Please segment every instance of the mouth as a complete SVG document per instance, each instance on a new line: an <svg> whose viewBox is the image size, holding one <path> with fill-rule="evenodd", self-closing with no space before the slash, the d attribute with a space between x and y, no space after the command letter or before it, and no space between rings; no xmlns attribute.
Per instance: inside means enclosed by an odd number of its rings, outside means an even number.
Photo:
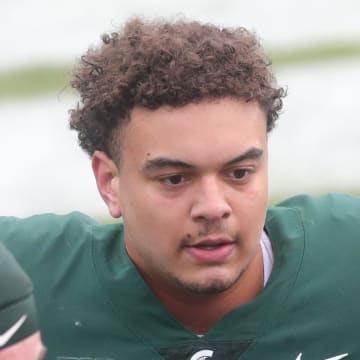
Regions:
<svg viewBox="0 0 360 360"><path fill-rule="evenodd" d="M203 244L205 245L199 245L193 246L199 249L208 250L215 250L222 246L227 245L225 244L209 245Z"/></svg>
<svg viewBox="0 0 360 360"><path fill-rule="evenodd" d="M222 263L226 261L230 256L235 249L236 245L235 241L227 238L207 238L190 245L185 246L185 251L189 254L191 258L197 262L204 263Z"/></svg>

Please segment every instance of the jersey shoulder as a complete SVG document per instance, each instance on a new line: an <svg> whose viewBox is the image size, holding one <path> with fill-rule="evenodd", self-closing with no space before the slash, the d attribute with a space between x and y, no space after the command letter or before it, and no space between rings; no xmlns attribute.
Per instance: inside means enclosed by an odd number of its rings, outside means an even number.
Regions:
<svg viewBox="0 0 360 360"><path fill-rule="evenodd" d="M73 212L66 215L46 214L36 215L26 218L4 217L0 217L0 240L9 249L22 265L26 268L32 264L42 263L47 257L64 256L69 253L73 253L86 242L90 238L93 231L92 229L97 223L91 218L79 212Z"/></svg>
<svg viewBox="0 0 360 360"><path fill-rule="evenodd" d="M360 248L360 197L342 194L331 193L323 196L317 196L299 195L288 199L269 209L267 221L270 223L281 223L281 227L286 230L285 233L293 232L294 224L300 229L308 246L317 247L322 251L333 248L335 253L340 246L344 249L356 249ZM295 219L293 222L288 219Z"/></svg>
<svg viewBox="0 0 360 360"><path fill-rule="evenodd" d="M276 206L294 209L300 214L303 221L311 223L315 221L320 224L327 223L330 227L332 220L337 225L341 224L345 225L346 224L359 227L360 225L360 197L343 194L332 193L322 196L316 196L300 195L287 199Z"/></svg>
<svg viewBox="0 0 360 360"><path fill-rule="evenodd" d="M91 218L79 212L73 212L66 215L46 214L34 215L26 218L6 217L0 217L0 228L1 232L0 237L0 241L1 241L11 248L15 247L20 242L22 246L27 243L31 244L39 242L50 241L57 238L66 236L70 242L74 239L72 235L76 234L78 235L80 231L84 232L89 226L91 227L97 223Z"/></svg>

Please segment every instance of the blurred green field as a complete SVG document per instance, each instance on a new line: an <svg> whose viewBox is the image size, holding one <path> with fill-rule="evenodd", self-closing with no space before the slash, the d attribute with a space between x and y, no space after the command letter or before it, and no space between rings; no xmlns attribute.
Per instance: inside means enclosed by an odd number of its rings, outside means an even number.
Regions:
<svg viewBox="0 0 360 360"><path fill-rule="evenodd" d="M337 44L333 43L316 44L306 47L301 47L293 50L275 49L270 52L275 67L296 66L308 63L322 62L345 59L354 57L360 59L360 43L354 42L350 42L348 43L341 43Z"/></svg>
<svg viewBox="0 0 360 360"><path fill-rule="evenodd" d="M61 94L62 92L71 93L72 90L68 84L71 76L72 66L70 65L64 65L52 66L39 64L32 66L4 71L0 71L0 99L35 97L46 94L55 93Z"/></svg>
<svg viewBox="0 0 360 360"><path fill-rule="evenodd" d="M0 70L0 99L4 100L18 98L30 98L54 93L60 95L64 93L71 94L72 90L68 85L72 70L72 65L68 64L53 66L42 64L19 68L15 68L11 70ZM269 52L273 60L273 64L276 69L292 66L298 66L307 63L322 62L353 57L360 57L360 43L326 43L304 47L300 47L292 50L280 49L274 49Z"/></svg>
<svg viewBox="0 0 360 360"><path fill-rule="evenodd" d="M360 196L360 187L348 188L341 187L337 188L333 188L327 189L325 185L322 190L308 191L306 191L306 194L314 196L319 196L324 195L330 193L342 193L351 195L356 196ZM291 195L279 194L274 194L270 195L269 202L268 200L269 206L275 205L288 198L296 195L300 195L301 194L291 193Z"/></svg>

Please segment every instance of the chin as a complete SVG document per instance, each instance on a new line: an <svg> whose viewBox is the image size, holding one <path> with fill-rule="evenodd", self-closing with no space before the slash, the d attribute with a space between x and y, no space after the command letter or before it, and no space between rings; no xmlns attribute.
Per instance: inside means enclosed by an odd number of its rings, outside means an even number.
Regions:
<svg viewBox="0 0 360 360"><path fill-rule="evenodd" d="M192 281L185 281L180 279L176 279L177 287L182 290L193 294L204 295L218 294L223 292L227 290L237 283L243 274L241 273L231 278L217 277L216 279L215 277L207 279L202 279L198 281L190 280Z"/></svg>

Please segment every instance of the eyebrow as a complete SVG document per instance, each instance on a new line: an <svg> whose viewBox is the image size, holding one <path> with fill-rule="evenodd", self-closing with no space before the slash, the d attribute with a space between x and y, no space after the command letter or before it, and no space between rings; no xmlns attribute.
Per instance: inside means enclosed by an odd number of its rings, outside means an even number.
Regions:
<svg viewBox="0 0 360 360"><path fill-rule="evenodd" d="M189 169L193 169L196 167L188 163L175 159L167 158L163 157L159 157L153 159L147 160L143 168L144 171L148 171L166 168L170 167L179 168Z"/></svg>
<svg viewBox="0 0 360 360"><path fill-rule="evenodd" d="M177 159L173 159L164 157L158 157L156 158L147 160L144 165L143 171L150 171L162 169L172 167L174 168L193 169L197 168L193 165L188 163ZM263 149L252 147L247 150L229 161L225 164L226 166L230 165L247 160L255 160L259 158L263 155Z"/></svg>
<svg viewBox="0 0 360 360"><path fill-rule="evenodd" d="M226 165L230 165L247 160L255 160L260 158L263 154L263 150L259 148L253 147L250 148L238 156L226 163Z"/></svg>

